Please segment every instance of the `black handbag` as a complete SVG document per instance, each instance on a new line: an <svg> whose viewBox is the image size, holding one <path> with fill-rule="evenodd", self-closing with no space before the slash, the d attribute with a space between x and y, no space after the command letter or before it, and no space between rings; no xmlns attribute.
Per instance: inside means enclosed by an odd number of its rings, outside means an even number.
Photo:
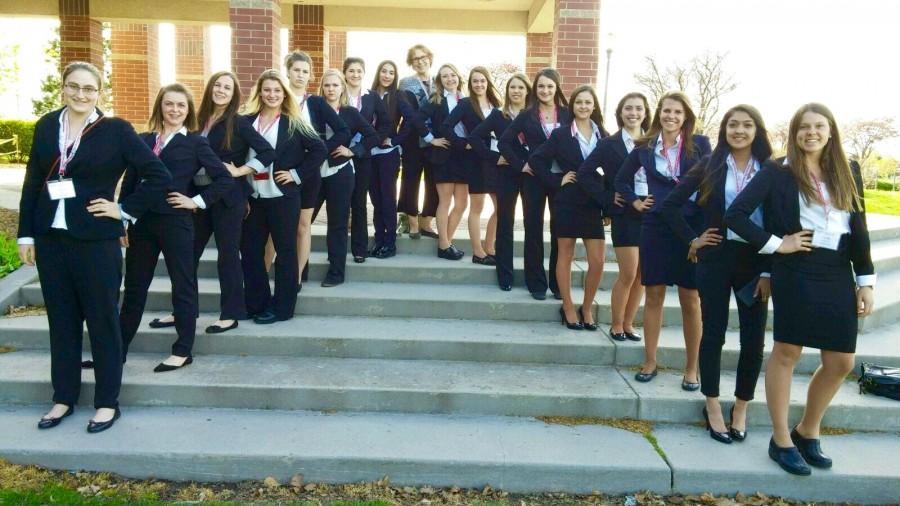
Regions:
<svg viewBox="0 0 900 506"><path fill-rule="evenodd" d="M888 367L880 366L867 363L862 363L860 368L861 372L858 382L861 394L868 393L896 400L900 400L900 368Z"/></svg>

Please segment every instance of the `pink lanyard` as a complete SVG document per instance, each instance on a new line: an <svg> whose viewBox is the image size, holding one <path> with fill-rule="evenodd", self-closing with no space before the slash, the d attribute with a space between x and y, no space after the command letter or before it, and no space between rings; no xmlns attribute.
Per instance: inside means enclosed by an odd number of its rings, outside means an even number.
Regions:
<svg viewBox="0 0 900 506"><path fill-rule="evenodd" d="M162 150L163 146L163 138L162 133L158 133L156 141L154 146L152 149L153 153L158 157L160 154Z"/></svg>
<svg viewBox="0 0 900 506"><path fill-rule="evenodd" d="M679 177L681 157L681 149L679 148L677 152L674 167L669 157L668 150L665 144L665 140L663 136L662 141L662 153L667 163L667 170L673 180L677 183L679 182ZM679 145L677 142L673 147Z"/></svg>
<svg viewBox="0 0 900 506"><path fill-rule="evenodd" d="M826 200L824 192L822 188L822 184L816 176L810 171L810 175L814 182L819 199L822 204L825 214L825 225L826 231L828 227L829 216L831 209L830 202Z"/></svg>
<svg viewBox="0 0 900 506"><path fill-rule="evenodd" d="M84 133L84 129L76 136L71 145L71 149L67 155L66 150L69 146L67 144L69 134L68 115L67 109L63 114L62 123L62 134L59 143L60 154L59 163L59 176L61 180L65 176L67 165L71 161L80 145L81 139Z"/></svg>
<svg viewBox="0 0 900 506"><path fill-rule="evenodd" d="M735 178L736 194L738 194L742 191L753 176L753 169L754 161L752 157L749 160L743 172L743 177L739 176L736 165L736 162L731 154L729 154L729 160Z"/></svg>
<svg viewBox="0 0 900 506"><path fill-rule="evenodd" d="M261 135L265 137L268 132L280 119L281 114L279 112L273 119L273 120L264 126L262 124L262 117L259 118L257 124L257 130Z"/></svg>

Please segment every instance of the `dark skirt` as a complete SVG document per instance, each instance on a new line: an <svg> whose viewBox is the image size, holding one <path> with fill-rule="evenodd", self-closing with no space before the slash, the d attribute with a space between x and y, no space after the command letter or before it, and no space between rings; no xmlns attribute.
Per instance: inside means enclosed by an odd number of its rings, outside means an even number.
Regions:
<svg viewBox="0 0 900 506"><path fill-rule="evenodd" d="M300 197L301 209L314 209L317 205L319 194L322 184L322 177L316 177L314 178L309 178L301 184L301 195Z"/></svg>
<svg viewBox="0 0 900 506"><path fill-rule="evenodd" d="M468 169L467 176L470 194L483 194L496 193L497 181L498 168L496 164L490 161L481 160L477 155L472 154L467 157ZM472 151L467 151L468 155Z"/></svg>
<svg viewBox="0 0 900 506"><path fill-rule="evenodd" d="M661 218L653 214L648 214L643 217L639 248L640 266L643 286L667 285L671 286L676 285L683 288L696 289L695 265L686 258L690 246L678 238ZM702 232L702 215L697 214L685 216L691 227L699 236Z"/></svg>
<svg viewBox="0 0 900 506"><path fill-rule="evenodd" d="M638 247L640 244L642 221L642 216L629 213L612 216L611 234L614 247Z"/></svg>
<svg viewBox="0 0 900 506"><path fill-rule="evenodd" d="M858 318L856 306L856 288L851 266L847 253L817 248L809 253L799 253L781 257L777 255L773 261L772 288L774 315L774 341L825 350L849 353L855 353Z"/></svg>
<svg viewBox="0 0 900 506"><path fill-rule="evenodd" d="M584 198L583 190L576 184L566 184L555 192L552 198L552 206L555 213L555 229L556 237L561 238L605 239L602 209L591 201Z"/></svg>
<svg viewBox="0 0 900 506"><path fill-rule="evenodd" d="M452 183L457 183L468 184L466 163L458 157L454 156L442 163L433 165L433 176L435 184Z"/></svg>

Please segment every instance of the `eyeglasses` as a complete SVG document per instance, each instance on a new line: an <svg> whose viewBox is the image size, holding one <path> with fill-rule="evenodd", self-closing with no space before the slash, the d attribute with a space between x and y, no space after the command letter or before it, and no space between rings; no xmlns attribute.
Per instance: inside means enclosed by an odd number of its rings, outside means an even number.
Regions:
<svg viewBox="0 0 900 506"><path fill-rule="evenodd" d="M415 57L410 60L414 63L418 63L427 61L430 58L426 55L422 55L424 56Z"/></svg>
<svg viewBox="0 0 900 506"><path fill-rule="evenodd" d="M99 89L95 87L91 86L86 86L82 87L74 83L67 83L64 87L67 93L72 96L77 96L81 92L87 97L93 97L99 93Z"/></svg>

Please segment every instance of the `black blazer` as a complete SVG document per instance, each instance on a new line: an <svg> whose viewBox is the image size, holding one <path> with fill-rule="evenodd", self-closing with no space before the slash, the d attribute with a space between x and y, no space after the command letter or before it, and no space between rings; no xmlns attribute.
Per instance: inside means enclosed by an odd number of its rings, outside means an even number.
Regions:
<svg viewBox="0 0 900 506"><path fill-rule="evenodd" d="M404 92L398 90L394 90L385 94L381 99L386 111L386 115L390 123L388 127L389 135L392 146L399 146L403 144L408 144L408 139L413 139L418 147L416 136L414 134L411 138L410 134L422 132L426 130L422 119L418 114L416 110L409 102Z"/></svg>
<svg viewBox="0 0 900 506"><path fill-rule="evenodd" d="M483 160L496 164L501 154L490 150L490 143L493 138L499 139L506 130L514 121L510 118L506 117L501 109L494 109L487 118L483 121L473 130L469 133L468 141L477 155ZM527 158L527 150L517 141L513 147L517 152L517 156L523 159ZM503 172L512 172L507 166L503 166ZM520 171L514 174L520 174Z"/></svg>
<svg viewBox="0 0 900 506"><path fill-rule="evenodd" d="M356 108L348 105L340 107L339 114L340 118L348 128L351 140L359 133L362 137L361 141L357 144L351 147L349 140L343 145L348 147L354 154L355 159L367 156L372 148L378 145L380 137L378 133L368 120L366 120ZM342 165L352 158L342 156L336 157L332 156L329 151L329 166L333 167Z"/></svg>
<svg viewBox="0 0 900 506"><path fill-rule="evenodd" d="M238 167L245 165L248 160L248 153L251 146L256 153L255 159L265 166L270 165L275 159L275 151L268 142L253 128L252 123L246 116L236 115L233 122L231 144L230 148L225 148L225 141L226 127L224 121L218 121L213 125L208 133L207 138L212 149L223 163L231 163ZM228 208L237 205L244 205L248 196L252 193L252 188L245 177L234 178L235 183L225 194L221 200ZM195 188L195 192L201 188Z"/></svg>
<svg viewBox="0 0 900 506"><path fill-rule="evenodd" d="M68 165L66 177L73 179L76 196L67 200L64 206L68 233L81 240L96 240L115 239L125 234L121 220L95 217L86 210L90 200L101 197L114 202L117 183L128 166L132 167L141 178L134 192L118 201L125 212L135 218L140 218L156 202L163 199L172 177L166 167L140 139L130 124L121 118L105 117L100 112L100 118L86 128L78 150ZM48 233L59 203L49 198L45 181L57 178L59 155L58 140L61 109L47 114L38 120L21 193L18 237L33 237Z"/></svg>
<svg viewBox="0 0 900 506"><path fill-rule="evenodd" d="M211 148L206 138L196 133L189 133L186 135L176 134L160 152L159 158L169 170L172 179L166 188L166 193L175 192L191 197L199 194L208 208L230 191L234 185L233 178ZM137 188L140 178L136 170L129 167L124 176L120 192L120 199L132 194ZM160 214L192 214L191 210L171 207L164 199L154 204L150 211ZM201 168L205 168L208 176L212 179L212 183L204 188L198 193L193 183L193 177ZM155 144L157 136L156 132L148 132L139 135L149 148Z"/></svg>
<svg viewBox="0 0 900 506"><path fill-rule="evenodd" d="M598 166L604 170L604 189L605 193L604 214L610 216L628 214L639 216L639 212L630 205L626 204L622 206L616 205L614 199L615 193L614 182L618 171L628 154L622 135L622 129L601 140L582 165L585 170L595 171ZM579 181L582 172L579 168ZM591 190L596 194L598 188Z"/></svg>
<svg viewBox="0 0 900 506"><path fill-rule="evenodd" d="M524 140L524 148L529 154L535 152L548 138L543 129L539 115L539 106L533 106L520 113L500 138L498 146L501 154L507 161L513 170L520 173L528 158L521 156L522 151L518 148L523 146L519 139L519 134L523 134ZM570 111L564 107L558 107L558 121L561 127L568 126L572 120Z"/></svg>
<svg viewBox="0 0 900 506"><path fill-rule="evenodd" d="M444 130L448 135L448 139L455 150L460 151L465 151L466 147L469 143L468 138L475 129L484 121L475 110L477 103L472 101L471 97L465 97L460 100L454 109L444 121ZM467 137L461 137L454 132L455 125L461 122L467 133Z"/></svg>
<svg viewBox="0 0 900 506"><path fill-rule="evenodd" d="M320 169L328 154L325 144L321 139L310 137L298 131L288 134L289 118L283 115L279 119L277 143L275 148L276 158L270 177L274 177L275 171L295 169L302 182L313 181L321 177ZM300 194L300 186L293 183L281 184L276 181L276 185L285 196L294 196ZM255 121L259 113L255 113L247 117L251 122Z"/></svg>
<svg viewBox="0 0 900 506"><path fill-rule="evenodd" d="M579 142L576 136L572 135L571 124L555 129L548 140L532 153L528 161L529 165L546 188L552 192L559 194L555 196L555 200L563 200L572 205L602 208L605 197L604 182L605 178L594 169L588 169L580 170L584 161ZM562 177L565 173L577 171L576 183L561 186ZM551 167L554 160L558 163L563 172L558 174L551 173Z"/></svg>
<svg viewBox="0 0 900 506"><path fill-rule="evenodd" d="M736 198L725 214L725 224L756 248L761 250L773 235L780 237L802 231L799 215L800 209L800 194L798 185L791 172L783 165L783 158L775 161L768 161ZM856 276L875 274L870 251L870 240L866 222L864 201L861 207L850 212L850 234L842 238L839 246L839 250L847 250ZM750 220L750 216L759 205L763 206L765 229L760 228ZM863 185L859 167L855 162L851 162L851 168L861 199L863 194ZM788 256L801 255L806 253L796 253Z"/></svg>
<svg viewBox="0 0 900 506"><path fill-rule="evenodd" d="M642 166L645 170L650 194L655 201L648 213L657 213L668 194L676 185L675 181L666 177L656 170L656 159L654 151L656 145L656 141L651 140L650 144L636 147L626 158L616 175L614 182L615 190L622 195L628 206L633 206L633 202L638 199L634 191L634 175ZM711 150L709 139L701 135L693 135L694 148L692 153L685 153L683 142L679 172L679 178L685 176L701 157L710 154ZM685 214L692 215L699 213L699 209L694 202L688 202L681 208Z"/></svg>
<svg viewBox="0 0 900 506"><path fill-rule="evenodd" d="M450 115L449 107L445 96L438 105L431 102L420 108L418 112L421 121L425 127L425 132L418 132L420 137L426 137L430 134L437 138L444 138L452 143L450 148L444 148L429 146L425 148L426 155L431 162L438 165L445 164L450 159L454 152L459 153L457 147L453 145L450 137L452 128L448 129L445 125L445 121ZM462 104L457 103L457 108Z"/></svg>
<svg viewBox="0 0 900 506"><path fill-rule="evenodd" d="M377 133L377 142L374 147L379 145L392 134L392 124L389 117L384 103L375 93L371 91L361 97L361 108L359 111L362 116L369 124L373 126ZM372 156L368 150L355 156L358 158L368 158Z"/></svg>
<svg viewBox="0 0 900 506"><path fill-rule="evenodd" d="M348 145L352 137L348 127L340 118L338 114L332 107L328 105L324 98L314 95L308 95L304 103L304 107L308 108L311 123L325 144L328 153L333 152L339 145ZM326 125L331 128L333 135L330 139L325 140L326 130Z"/></svg>

